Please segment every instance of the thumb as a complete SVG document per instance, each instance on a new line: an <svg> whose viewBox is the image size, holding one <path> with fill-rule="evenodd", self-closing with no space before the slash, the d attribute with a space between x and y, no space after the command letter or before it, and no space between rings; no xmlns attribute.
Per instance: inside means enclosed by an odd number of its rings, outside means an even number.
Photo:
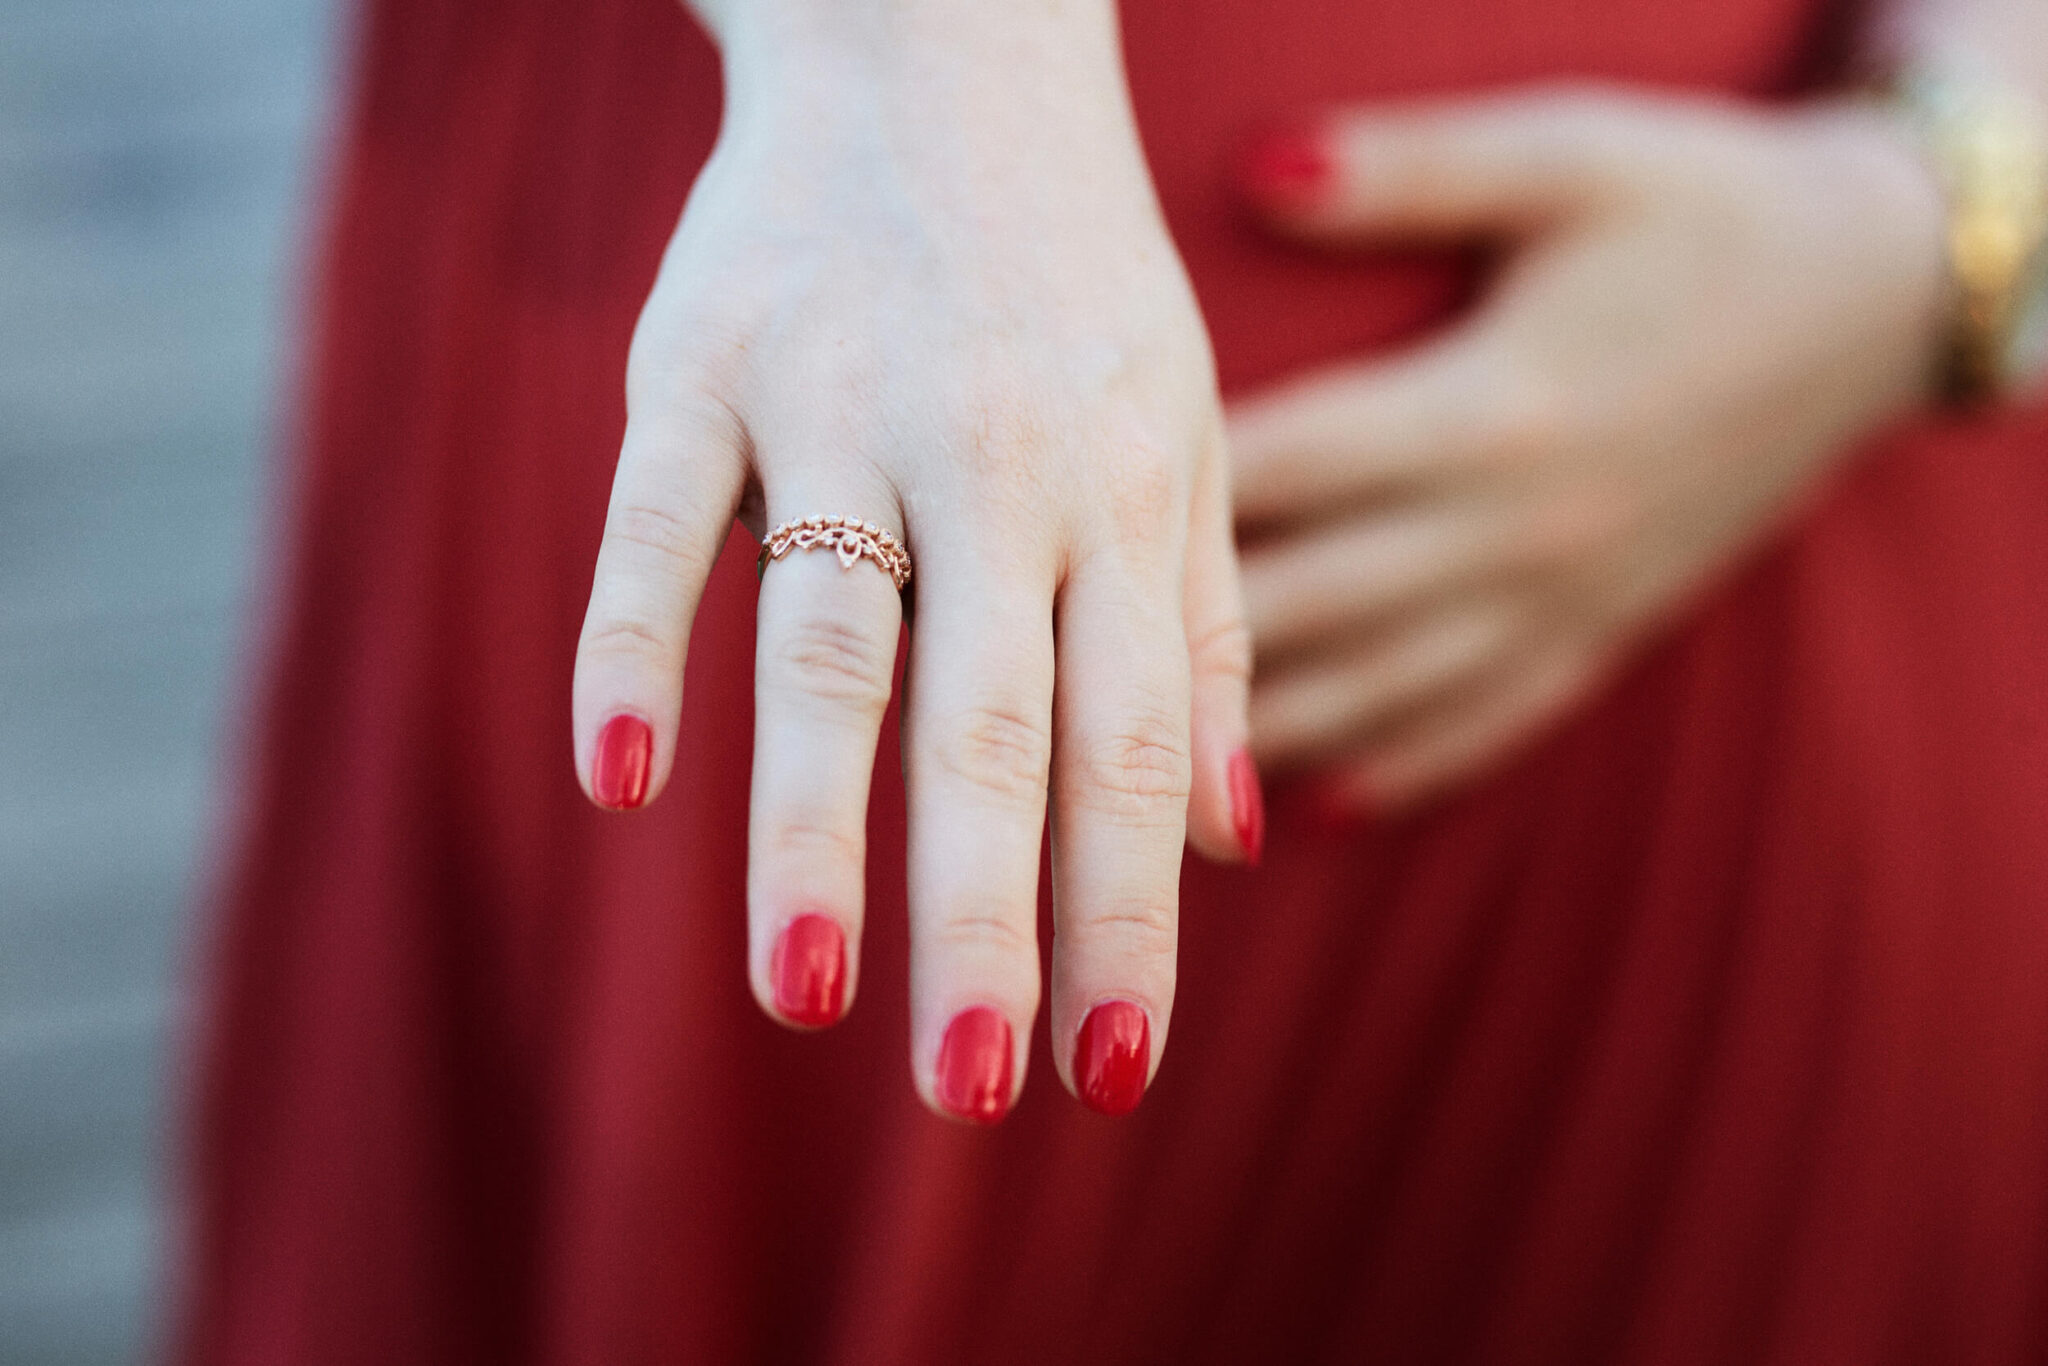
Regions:
<svg viewBox="0 0 2048 1366"><path fill-rule="evenodd" d="M1337 243L1408 238L1517 237L1545 229L1583 209L1616 182L1615 121L1602 116L1601 97L1576 92L1544 91L1394 107L1350 107L1271 131L1249 144L1239 164L1239 184L1271 226L1294 236Z"/></svg>

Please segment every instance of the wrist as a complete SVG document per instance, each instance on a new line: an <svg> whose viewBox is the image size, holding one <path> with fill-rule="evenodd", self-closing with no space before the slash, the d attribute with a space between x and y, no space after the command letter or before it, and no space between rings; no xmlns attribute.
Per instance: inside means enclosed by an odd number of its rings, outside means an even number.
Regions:
<svg viewBox="0 0 2048 1366"><path fill-rule="evenodd" d="M2041 375L2044 246L2048 246L2048 116L2039 100L1992 68L1952 52L1903 61L1884 84L1880 108L1916 155L1941 199L1946 308L1936 376L1938 395L1951 404L1970 407L2036 385Z"/></svg>
<svg viewBox="0 0 2048 1366"><path fill-rule="evenodd" d="M1822 192L1838 264L1874 302L1865 333L1856 341L1874 366L1872 376L1887 408L1906 409L1923 405L1936 390L1948 339L1952 302L1945 261L1946 206L1939 180L1911 131L1893 112L1861 96L1825 99L1807 107L1801 116L1806 144L1802 175L1809 186Z"/></svg>
<svg viewBox="0 0 2048 1366"><path fill-rule="evenodd" d="M994 13L969 0L749 0L725 5L712 17L725 68L725 108L718 151L706 177L766 175L783 187L782 202L816 211L796 216L830 218L832 203L894 201L916 218L1000 224L1014 234L1071 227L1077 216L1102 230L1159 220L1124 78L1112 0L1051 4L1036 0Z"/></svg>
<svg viewBox="0 0 2048 1366"><path fill-rule="evenodd" d="M918 132L1004 130L1010 137L1045 131L1120 130L1129 123L1114 0L1028 0L993 11L974 0L718 0L696 5L722 51L728 122L800 126L807 137L875 133L896 141L915 141Z"/></svg>

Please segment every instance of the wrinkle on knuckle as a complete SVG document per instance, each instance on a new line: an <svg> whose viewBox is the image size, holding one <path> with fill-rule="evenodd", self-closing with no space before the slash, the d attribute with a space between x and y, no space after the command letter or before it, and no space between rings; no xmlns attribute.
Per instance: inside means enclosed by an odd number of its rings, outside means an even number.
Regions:
<svg viewBox="0 0 2048 1366"><path fill-rule="evenodd" d="M665 660L674 650L674 643L650 623L630 618L617 618L594 627L583 637L582 648L586 654L630 657L651 660Z"/></svg>
<svg viewBox="0 0 2048 1366"><path fill-rule="evenodd" d="M946 916L938 922L932 933L937 944L946 950L979 954L989 953L1010 958L1035 957L1038 948L1034 923L1028 930L1024 921L992 910L980 910Z"/></svg>
<svg viewBox="0 0 2048 1366"><path fill-rule="evenodd" d="M1252 677L1254 650L1252 633L1248 623L1241 617L1235 617L1204 630L1189 642L1190 661L1196 673L1208 677L1227 677L1247 681Z"/></svg>
<svg viewBox="0 0 2048 1366"><path fill-rule="evenodd" d="M1130 954L1172 961L1178 947L1178 909L1175 902L1136 897L1121 899L1097 910L1085 911L1075 919L1072 931L1085 947L1093 947L1102 941L1113 940L1120 954Z"/></svg>
<svg viewBox="0 0 2048 1366"><path fill-rule="evenodd" d="M845 864L857 869L864 864L865 844L861 835L812 816L795 815L781 818L770 825L766 842L770 854L822 859Z"/></svg>
<svg viewBox="0 0 2048 1366"><path fill-rule="evenodd" d="M1021 804L1038 800L1044 791L1050 766L1052 746L1048 721L1034 717L1022 707L995 702L983 702L945 728L931 755L942 774L1007 803Z"/></svg>
<svg viewBox="0 0 2048 1366"><path fill-rule="evenodd" d="M778 635L771 650L765 682L805 697L841 704L862 712L879 712L888 702L893 673L896 641L886 643L846 621L826 615L809 614L798 619Z"/></svg>
<svg viewBox="0 0 2048 1366"><path fill-rule="evenodd" d="M701 541L681 516L650 504L632 503L616 509L607 520L604 538L612 547L625 546L649 554L675 572L693 574L708 572L709 562Z"/></svg>
<svg viewBox="0 0 2048 1366"><path fill-rule="evenodd" d="M1082 745L1078 770L1062 786L1063 796L1099 813L1139 818L1158 818L1162 806L1186 803L1192 784L1192 765L1187 728L1158 710L1149 710L1126 716L1115 730Z"/></svg>

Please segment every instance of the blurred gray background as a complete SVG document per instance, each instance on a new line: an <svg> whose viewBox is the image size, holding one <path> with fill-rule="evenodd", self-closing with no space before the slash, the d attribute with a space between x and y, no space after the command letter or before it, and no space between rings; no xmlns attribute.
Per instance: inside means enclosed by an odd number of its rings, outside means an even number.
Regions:
<svg viewBox="0 0 2048 1366"><path fill-rule="evenodd" d="M166 1197L165 1159L184 1037L192 903L203 884L235 706L245 697L280 408L295 357L303 247L335 91L336 0L0 0L0 1364L27 1366L147 1360L160 1332Z"/></svg>

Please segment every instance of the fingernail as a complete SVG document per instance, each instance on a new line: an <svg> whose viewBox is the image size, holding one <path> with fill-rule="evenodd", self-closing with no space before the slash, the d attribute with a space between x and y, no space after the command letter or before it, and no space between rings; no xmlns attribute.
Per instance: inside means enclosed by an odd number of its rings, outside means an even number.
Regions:
<svg viewBox="0 0 2048 1366"><path fill-rule="evenodd" d="M1336 169L1321 135L1299 128L1270 131L1248 145L1239 160L1239 178L1244 188L1256 198L1292 207L1306 206L1324 191Z"/></svg>
<svg viewBox="0 0 2048 1366"><path fill-rule="evenodd" d="M1144 1010L1130 1001L1114 1000L1099 1004L1088 1013L1077 1035L1073 1069L1080 1098L1093 1109L1110 1116L1126 1115L1136 1108L1144 1094L1149 1058L1149 1022Z"/></svg>
<svg viewBox="0 0 2048 1366"><path fill-rule="evenodd" d="M846 975L845 935L836 921L823 915L807 914L794 918L777 939L771 957L770 972L775 1008L789 1022L818 1029L836 1023L843 1013Z"/></svg>
<svg viewBox="0 0 2048 1366"><path fill-rule="evenodd" d="M1232 818L1236 837L1244 853L1247 865L1256 868L1261 862L1265 832L1265 807L1259 776L1247 749L1239 749L1230 759L1228 767L1228 784Z"/></svg>
<svg viewBox="0 0 2048 1366"><path fill-rule="evenodd" d="M999 1011L980 1005L961 1012L946 1027L937 1061L936 1090L939 1103L954 1116L988 1126L1002 1120L1010 1105L1013 1075L1011 1025Z"/></svg>
<svg viewBox="0 0 2048 1366"><path fill-rule="evenodd" d="M608 720L598 735L592 777L593 796L600 805L617 810L637 809L646 799L652 747L651 729L645 721L631 714L619 714Z"/></svg>

